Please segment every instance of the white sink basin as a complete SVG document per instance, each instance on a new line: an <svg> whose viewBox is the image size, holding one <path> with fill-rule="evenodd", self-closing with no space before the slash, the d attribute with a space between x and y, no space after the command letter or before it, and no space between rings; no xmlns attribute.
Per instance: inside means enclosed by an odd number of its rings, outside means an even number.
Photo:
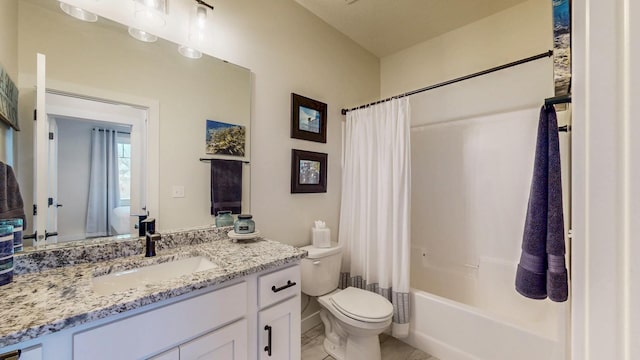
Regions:
<svg viewBox="0 0 640 360"><path fill-rule="evenodd" d="M93 278L92 283L95 292L104 295L108 295L120 291L143 286L148 284L160 282L185 275L217 268L218 266L206 258L201 256L197 256L173 261L136 268Z"/></svg>

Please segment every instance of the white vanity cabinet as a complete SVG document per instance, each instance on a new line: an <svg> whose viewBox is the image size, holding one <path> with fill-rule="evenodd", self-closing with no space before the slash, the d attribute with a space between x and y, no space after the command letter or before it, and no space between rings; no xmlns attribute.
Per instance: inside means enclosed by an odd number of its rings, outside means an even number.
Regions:
<svg viewBox="0 0 640 360"><path fill-rule="evenodd" d="M179 359L182 360L234 360L247 359L247 320L243 319L233 324L224 327L207 335L202 336L179 347Z"/></svg>
<svg viewBox="0 0 640 360"><path fill-rule="evenodd" d="M260 310L258 314L258 358L266 360L298 360L301 356L301 348L300 331L301 323L300 300L300 266L294 266L264 275L259 278L259 306Z"/></svg>
<svg viewBox="0 0 640 360"><path fill-rule="evenodd" d="M300 359L300 269L297 262L286 266L244 276L210 288L201 289L173 298L157 301L146 306L52 333L0 349L0 354L17 349L23 349L23 359L30 360L86 359L95 360L110 359L197 360ZM265 326L271 326L271 357L263 348L269 344ZM26 356L26 349L34 350Z"/></svg>
<svg viewBox="0 0 640 360"><path fill-rule="evenodd" d="M40 346L37 346L23 350L19 359L22 360L41 360L43 359L42 352L42 347Z"/></svg>
<svg viewBox="0 0 640 360"><path fill-rule="evenodd" d="M176 348L171 349L160 354L152 357L147 360L179 360L180 358L179 347L174 347Z"/></svg>
<svg viewBox="0 0 640 360"><path fill-rule="evenodd" d="M247 359L247 320L243 319L195 339L151 358L148 360L234 360Z"/></svg>
<svg viewBox="0 0 640 360"><path fill-rule="evenodd" d="M259 312L259 329L262 333L259 337L259 358L266 360L295 360L300 359L301 353L300 324L300 296L297 296Z"/></svg>
<svg viewBox="0 0 640 360"><path fill-rule="evenodd" d="M73 339L73 356L74 360L142 359L168 348L246 316L247 312L247 282L242 282L227 287L117 321L74 334ZM243 338L247 339L245 330Z"/></svg>

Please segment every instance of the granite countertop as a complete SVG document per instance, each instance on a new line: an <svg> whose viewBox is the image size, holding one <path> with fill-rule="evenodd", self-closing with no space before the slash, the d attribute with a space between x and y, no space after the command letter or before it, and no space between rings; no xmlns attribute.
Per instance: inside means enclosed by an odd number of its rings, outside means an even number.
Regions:
<svg viewBox="0 0 640 360"><path fill-rule="evenodd" d="M235 243L224 236L215 236L200 243L192 233L185 237L177 233L167 235L170 244L159 248L156 257L146 258L139 254L111 259L102 259L98 262L82 261L76 265L66 256L65 263L29 271L24 270L30 266L21 265L20 275L14 276L13 282L0 288L0 348L75 326L145 306L161 300L169 299L196 290L218 285L230 280L298 261L306 256L306 252L297 248L271 240L263 239ZM217 268L141 286L109 295L100 295L93 291L91 283L93 277L147 265L185 258L193 256L204 256L216 264ZM139 240L135 239L135 247L140 248ZM86 256L87 250L81 251Z"/></svg>

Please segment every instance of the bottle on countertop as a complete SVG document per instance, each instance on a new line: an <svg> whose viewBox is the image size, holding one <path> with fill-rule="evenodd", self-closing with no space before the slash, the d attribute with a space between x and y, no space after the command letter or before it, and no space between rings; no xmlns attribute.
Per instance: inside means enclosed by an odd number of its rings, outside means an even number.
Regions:
<svg viewBox="0 0 640 360"><path fill-rule="evenodd" d="M220 227L230 226L234 225L234 220L232 216L232 211L218 211L217 215L215 218L215 226L219 228Z"/></svg>
<svg viewBox="0 0 640 360"><path fill-rule="evenodd" d="M249 234L255 232L255 223L252 219L252 215L248 214L240 214L234 224L234 232L237 234Z"/></svg>

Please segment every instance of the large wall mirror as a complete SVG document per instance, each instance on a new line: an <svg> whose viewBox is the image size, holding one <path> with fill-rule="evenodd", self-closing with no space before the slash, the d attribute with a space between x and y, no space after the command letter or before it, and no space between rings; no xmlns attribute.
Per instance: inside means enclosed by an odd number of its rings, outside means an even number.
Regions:
<svg viewBox="0 0 640 360"><path fill-rule="evenodd" d="M48 189L55 188L47 213L47 230L56 230L56 243L81 244L83 239L106 235L120 235L132 232L136 214L146 211L158 220L158 229L167 230L213 224L210 199L210 164L199 159L214 157L242 161L242 212L250 212L250 135L251 72L245 68L205 55L199 59L190 59L179 55L176 44L161 39L153 43L144 43L129 36L127 27L102 18L93 23L83 22L63 14L56 0L20 0L18 27L19 112L21 131L15 134L16 145L15 164L25 205L29 210L34 201L34 134L33 109L36 102L37 52L46 55L46 110L50 129L55 129L55 144L48 155L49 174L53 176ZM89 225L92 192L96 191L91 178L97 140L113 144L109 151L121 163L115 178L117 199L108 201L108 207L97 212L99 218L105 213L116 220L109 233L90 232ZM207 155L207 120L243 126L246 134L244 156ZM27 214L27 221L33 225L32 214ZM98 183L110 182L103 175ZM121 186L128 181L132 182L128 188ZM29 225L25 233L32 232L33 226ZM45 213L39 210L38 217Z"/></svg>

